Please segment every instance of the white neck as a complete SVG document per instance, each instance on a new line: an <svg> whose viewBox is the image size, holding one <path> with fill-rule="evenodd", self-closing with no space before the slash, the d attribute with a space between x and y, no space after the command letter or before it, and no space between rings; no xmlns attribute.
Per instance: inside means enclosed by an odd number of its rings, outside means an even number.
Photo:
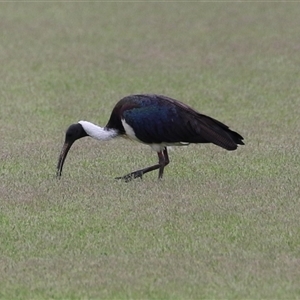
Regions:
<svg viewBox="0 0 300 300"><path fill-rule="evenodd" d="M118 134L118 132L116 130L112 129L107 129L96 125L90 122L86 121L80 121L77 123L81 124L86 133L91 137L95 139L104 141L109 140L117 136Z"/></svg>

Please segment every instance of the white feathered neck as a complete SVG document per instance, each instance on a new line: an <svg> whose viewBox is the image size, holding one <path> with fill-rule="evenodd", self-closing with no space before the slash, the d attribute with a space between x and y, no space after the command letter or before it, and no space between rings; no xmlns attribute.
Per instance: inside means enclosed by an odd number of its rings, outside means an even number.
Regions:
<svg viewBox="0 0 300 300"><path fill-rule="evenodd" d="M77 123L81 124L86 133L91 137L96 139L104 141L109 140L117 136L118 134L117 130L104 128L87 121L80 121Z"/></svg>

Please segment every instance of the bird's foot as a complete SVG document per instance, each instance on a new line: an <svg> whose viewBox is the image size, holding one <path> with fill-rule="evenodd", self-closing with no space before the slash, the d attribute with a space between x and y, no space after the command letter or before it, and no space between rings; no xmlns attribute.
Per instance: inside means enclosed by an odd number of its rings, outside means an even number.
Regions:
<svg viewBox="0 0 300 300"><path fill-rule="evenodd" d="M141 178L142 180L143 172L139 170L140 171L136 171L128 174L124 176L114 178L116 179L125 180L123 181L128 182L136 178Z"/></svg>

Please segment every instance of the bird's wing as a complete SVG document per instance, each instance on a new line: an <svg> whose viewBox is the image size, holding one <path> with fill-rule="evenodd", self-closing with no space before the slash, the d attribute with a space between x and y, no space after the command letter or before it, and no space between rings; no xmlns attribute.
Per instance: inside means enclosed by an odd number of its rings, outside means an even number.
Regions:
<svg viewBox="0 0 300 300"><path fill-rule="evenodd" d="M138 101L133 105L123 110L121 118L131 127L136 137L143 142L148 144L155 143L213 143L222 147L228 150L233 150L237 148L237 144L243 144L241 135L231 130L224 124L210 117L199 113L183 103L168 97L156 95L138 95Z"/></svg>
<svg viewBox="0 0 300 300"><path fill-rule="evenodd" d="M127 124L131 127L136 137L144 143L171 143L188 142L189 138L197 134L193 129L189 120L185 119L176 106L172 105L158 105L154 103L150 105L132 108L124 111L122 117Z"/></svg>
<svg viewBox="0 0 300 300"><path fill-rule="evenodd" d="M192 143L213 143L224 148L228 150L235 150L238 144L244 145L243 138L241 135L236 132L231 130L228 126L221 122L215 119L200 113L195 110L189 106L177 100L168 97L162 96L158 96L161 100L169 102L176 106L180 114L182 119L186 120L188 123L186 126L191 134L188 138L188 141Z"/></svg>

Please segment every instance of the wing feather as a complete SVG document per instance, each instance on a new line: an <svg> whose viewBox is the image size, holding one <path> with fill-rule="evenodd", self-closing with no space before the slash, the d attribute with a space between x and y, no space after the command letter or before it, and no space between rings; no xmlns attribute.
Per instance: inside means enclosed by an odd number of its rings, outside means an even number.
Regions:
<svg viewBox="0 0 300 300"><path fill-rule="evenodd" d="M229 129L229 127L219 121L205 115L201 114L185 104L168 97L157 95L135 95L135 103L128 108L122 111L122 118L132 127L137 138L145 143L178 143L182 142L187 143L213 143L228 150L233 150L237 148L237 144L243 144L243 137L237 133Z"/></svg>

